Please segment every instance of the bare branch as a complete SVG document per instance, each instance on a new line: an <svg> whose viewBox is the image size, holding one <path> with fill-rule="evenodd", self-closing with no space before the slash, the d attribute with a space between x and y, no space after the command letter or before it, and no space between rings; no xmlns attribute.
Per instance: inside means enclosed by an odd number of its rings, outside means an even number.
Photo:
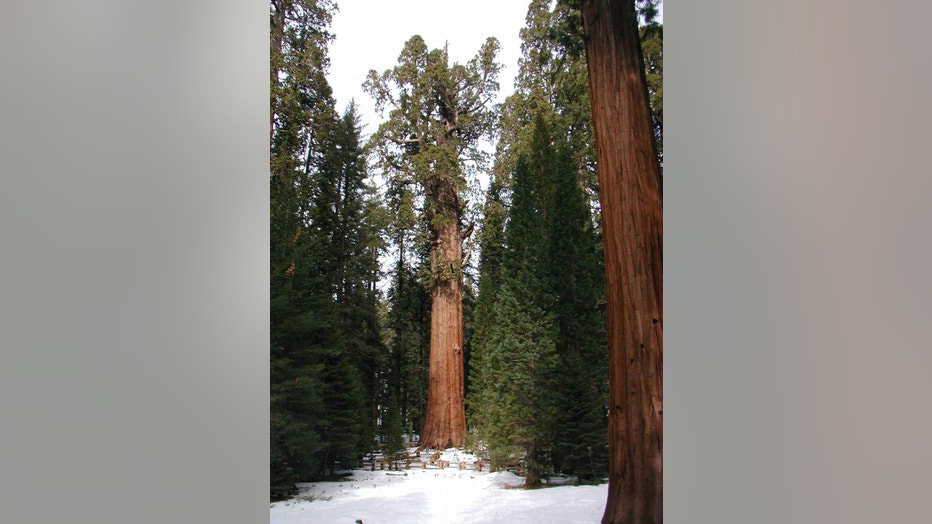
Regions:
<svg viewBox="0 0 932 524"><path fill-rule="evenodd" d="M466 229L462 234L461 232L461 240L465 241L467 239L470 237L474 230L474 226L475 226L474 222L470 222Z"/></svg>

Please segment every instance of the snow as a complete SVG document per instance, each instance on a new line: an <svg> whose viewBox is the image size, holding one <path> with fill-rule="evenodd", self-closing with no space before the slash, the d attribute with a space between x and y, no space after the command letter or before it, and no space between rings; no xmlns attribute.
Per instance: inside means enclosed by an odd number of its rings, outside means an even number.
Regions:
<svg viewBox="0 0 932 524"><path fill-rule="evenodd" d="M442 453L441 460L449 461L452 466L443 469L414 467L399 471L355 469L341 481L299 484L300 493L290 500L272 503L270 509L270 524L339 523L353 524L360 519L364 524L421 523L457 524L462 523L506 523L510 524L533 523L596 523L601 519L607 495L607 484L592 486L559 485L530 490L520 489L505 489L505 485L517 486L523 482L523 478L510 472L489 473L458 469L456 463L460 460L473 461L475 457L458 450L449 449Z"/></svg>

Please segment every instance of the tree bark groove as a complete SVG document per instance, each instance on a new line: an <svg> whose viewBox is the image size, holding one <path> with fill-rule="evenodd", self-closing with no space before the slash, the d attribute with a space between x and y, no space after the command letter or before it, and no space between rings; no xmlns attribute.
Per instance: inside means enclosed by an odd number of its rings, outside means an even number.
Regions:
<svg viewBox="0 0 932 524"><path fill-rule="evenodd" d="M446 188L438 198L445 215L438 221L436 216L431 216L432 232L432 271L434 280L432 290L428 396L424 427L420 436L420 447L439 449L464 446L466 429L464 397L464 375L462 313L462 280L460 267L462 263L462 236L459 230L459 219L458 204L454 189Z"/></svg>
<svg viewBox="0 0 932 524"><path fill-rule="evenodd" d="M604 236L609 354L609 491L602 523L662 523L663 359L662 334L662 202L659 165L652 129L637 26L637 17L633 0L582 0L582 14L585 29L590 91Z"/></svg>

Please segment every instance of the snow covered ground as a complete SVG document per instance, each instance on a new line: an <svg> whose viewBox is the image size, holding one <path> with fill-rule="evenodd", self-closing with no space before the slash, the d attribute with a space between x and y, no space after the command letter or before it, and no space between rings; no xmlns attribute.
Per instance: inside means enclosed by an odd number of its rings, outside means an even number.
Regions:
<svg viewBox="0 0 932 524"><path fill-rule="evenodd" d="M505 523L510 524L533 523L597 523L601 518L607 494L607 483L596 486L557 486L531 490L503 488L506 483L513 486L521 484L523 478L509 472L488 473L457 469L455 465L444 469L428 469L414 468L402 471L356 470L342 481L301 484L299 495L290 500L272 503L270 509L270 524L339 523L353 524L359 519L365 524L464 523Z"/></svg>

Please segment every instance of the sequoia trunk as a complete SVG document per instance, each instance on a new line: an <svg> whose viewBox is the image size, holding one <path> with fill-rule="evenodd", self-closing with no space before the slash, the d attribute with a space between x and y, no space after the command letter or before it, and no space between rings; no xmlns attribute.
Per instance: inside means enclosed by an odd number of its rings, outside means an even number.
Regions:
<svg viewBox="0 0 932 524"><path fill-rule="evenodd" d="M487 38L475 58L464 64L450 64L447 49L429 50L421 36L415 34L405 44L396 67L380 74L371 69L363 86L374 98L380 111L391 105L390 119L382 124L373 139L388 156L379 155L392 166L388 171L394 182L417 185L424 193L424 215L430 231L431 298L432 296L428 392L420 446L436 448L465 445L464 373L462 299L463 238L472 228L460 234L460 220L463 207L458 191L467 186L463 163L477 145L479 138L490 131L497 109L490 104L498 88L497 78L501 66L494 60L500 46L495 38ZM400 210L413 212L413 201L401 204Z"/></svg>
<svg viewBox="0 0 932 524"><path fill-rule="evenodd" d="M609 491L602 523L662 523L662 365L662 201L659 166L652 129L633 0L582 0L582 13L585 30L590 92L604 234L609 354L609 454Z"/></svg>
<svg viewBox="0 0 932 524"><path fill-rule="evenodd" d="M432 234L431 257L431 268L433 277L431 317L428 395L424 426L420 438L420 446L441 449L448 447L461 447L465 445L464 369L462 319L462 240L459 228L458 198L453 187L441 191L436 200L443 211L436 214L430 213Z"/></svg>

